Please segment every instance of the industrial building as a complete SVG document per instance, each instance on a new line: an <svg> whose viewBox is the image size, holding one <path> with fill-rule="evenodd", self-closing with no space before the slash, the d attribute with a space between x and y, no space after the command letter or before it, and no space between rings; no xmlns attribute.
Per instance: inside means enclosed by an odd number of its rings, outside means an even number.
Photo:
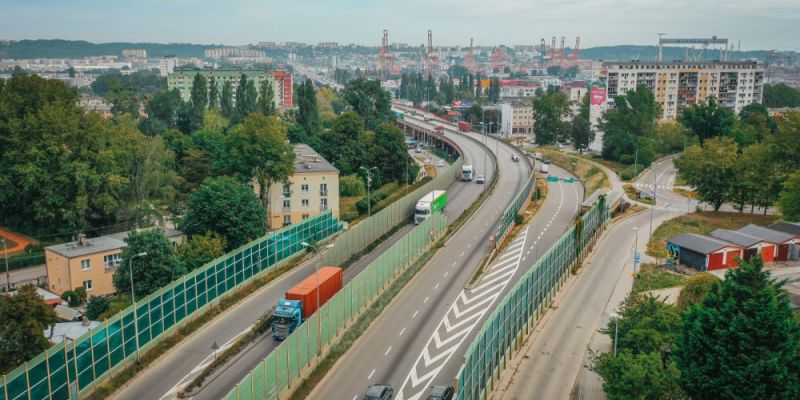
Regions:
<svg viewBox="0 0 800 400"><path fill-rule="evenodd" d="M236 100L235 94L242 75L254 81L256 89L260 91L263 83L266 79L271 82L275 96L275 104L278 109L289 109L293 106L292 75L285 71L279 70L235 69L230 68L216 69L175 68L173 72L169 74L167 79L168 89L178 89L184 101L189 101L191 97L191 90L194 77L199 74L208 80L210 90L210 79L214 79L220 93L225 82L231 82L234 104Z"/></svg>
<svg viewBox="0 0 800 400"><path fill-rule="evenodd" d="M276 229L293 224L327 211L331 210L333 216L339 218L339 170L306 144L298 144L294 146L295 156L295 171L286 184L279 182L272 185L269 191L268 225L270 229ZM255 189L257 194L259 189L257 185Z"/></svg>
<svg viewBox="0 0 800 400"><path fill-rule="evenodd" d="M635 61L621 62L609 61L603 63L602 69L605 73L607 101L612 104L614 96L623 94L641 85L649 87L653 92L662 112L661 120L674 120L687 108L704 102L711 97L715 97L720 105L738 113L744 107L752 103L758 103L762 101L764 79L764 69L754 61Z"/></svg>

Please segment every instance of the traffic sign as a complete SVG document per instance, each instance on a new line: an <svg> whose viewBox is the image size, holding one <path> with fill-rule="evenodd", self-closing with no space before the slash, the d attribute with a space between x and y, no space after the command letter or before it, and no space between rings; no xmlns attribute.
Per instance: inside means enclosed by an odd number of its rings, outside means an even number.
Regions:
<svg viewBox="0 0 800 400"><path fill-rule="evenodd" d="M640 253L638 252L635 253L634 261L637 266L640 262Z"/></svg>
<svg viewBox="0 0 800 400"><path fill-rule="evenodd" d="M558 182L559 178L555 176L548 176L546 179L546 181L551 182Z"/></svg>
<svg viewBox="0 0 800 400"><path fill-rule="evenodd" d="M576 180L575 179L571 177L569 178L565 178L562 180L566 183L572 183Z"/></svg>

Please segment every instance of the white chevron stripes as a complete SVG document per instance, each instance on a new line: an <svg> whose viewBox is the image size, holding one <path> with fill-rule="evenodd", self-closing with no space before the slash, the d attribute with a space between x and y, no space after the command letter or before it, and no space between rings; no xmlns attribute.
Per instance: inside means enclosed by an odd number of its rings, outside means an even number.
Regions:
<svg viewBox="0 0 800 400"><path fill-rule="evenodd" d="M477 286L471 290L462 290L456 300L442 319L415 362L397 394L395 399L404 400L417 400L421 398L441 370L481 320L501 294L516 272L523 256L528 230L524 230L520 235L511 242L506 250L486 272Z"/></svg>

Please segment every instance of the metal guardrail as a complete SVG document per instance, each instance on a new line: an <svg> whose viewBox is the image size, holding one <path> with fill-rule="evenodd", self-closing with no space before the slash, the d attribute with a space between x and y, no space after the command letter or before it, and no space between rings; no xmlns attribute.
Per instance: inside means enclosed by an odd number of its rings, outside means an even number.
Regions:
<svg viewBox="0 0 800 400"><path fill-rule="evenodd" d="M0 394L4 400L23 400L68 399L72 394L88 391L135 360L137 351L144 352L177 328L190 320L201 311L259 275L273 269L304 249L300 242L324 240L341 229L337 219L328 212L268 234L202 266L153 293L104 322L101 326L68 343L57 344L3 377L0 386Z"/></svg>

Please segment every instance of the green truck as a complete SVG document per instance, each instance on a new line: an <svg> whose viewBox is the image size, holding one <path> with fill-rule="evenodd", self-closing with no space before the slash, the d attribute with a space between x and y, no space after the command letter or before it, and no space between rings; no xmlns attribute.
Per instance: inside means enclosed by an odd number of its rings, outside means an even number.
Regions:
<svg viewBox="0 0 800 400"><path fill-rule="evenodd" d="M447 196L446 191L440 190L434 190L421 198L416 205L414 219L415 224L418 224L425 220L435 212L439 212L445 208L447 204Z"/></svg>

